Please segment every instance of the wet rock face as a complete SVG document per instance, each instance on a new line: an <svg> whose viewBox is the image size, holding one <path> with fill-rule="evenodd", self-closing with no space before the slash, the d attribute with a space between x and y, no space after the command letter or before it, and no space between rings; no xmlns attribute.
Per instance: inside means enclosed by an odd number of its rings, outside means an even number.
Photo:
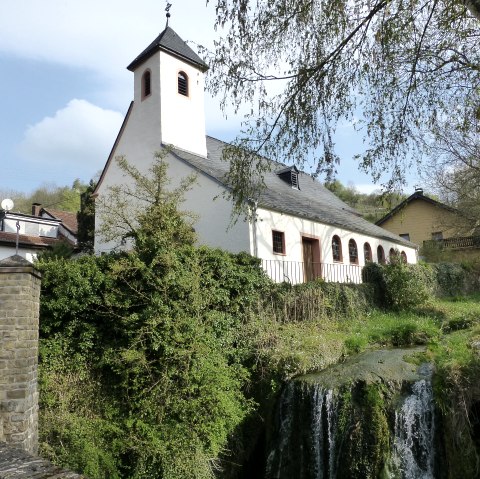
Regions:
<svg viewBox="0 0 480 479"><path fill-rule="evenodd" d="M318 373L299 377L287 385L280 399L271 433L267 459L266 478L271 479L402 478L418 478L428 479L435 477L435 416L431 383L432 368L427 365L419 367L406 359L420 349L378 351L366 353Z"/></svg>

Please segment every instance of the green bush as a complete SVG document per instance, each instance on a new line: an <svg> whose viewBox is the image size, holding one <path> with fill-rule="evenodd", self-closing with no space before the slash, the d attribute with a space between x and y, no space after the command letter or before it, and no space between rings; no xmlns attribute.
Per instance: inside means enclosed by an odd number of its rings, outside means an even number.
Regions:
<svg viewBox="0 0 480 479"><path fill-rule="evenodd" d="M262 291L269 282L256 261L246 255L233 255L220 251L186 245L157 253L147 265L135 251L127 254L83 257L75 261L56 259L40 261L37 265L43 275L41 303L41 343L40 354L42 421L41 438L42 450L49 458L64 465L87 472L92 479L109 477L162 478L213 477L211 462L226 446L229 437L251 410L253 402L243 393L249 377L247 370L242 364L246 346L238 344L246 310L258 302ZM98 454L87 454L92 449L98 449Z"/></svg>
<svg viewBox="0 0 480 479"><path fill-rule="evenodd" d="M434 280L430 266L422 263L416 264L407 264L398 259L386 264L379 264L371 263L364 267L364 278L368 281L374 284L376 302L381 306L395 311L409 309L419 306L428 300L432 296Z"/></svg>
<svg viewBox="0 0 480 479"><path fill-rule="evenodd" d="M466 290L467 272L460 264L452 263L438 263L433 265L436 275L437 294L440 296L453 296L465 294Z"/></svg>

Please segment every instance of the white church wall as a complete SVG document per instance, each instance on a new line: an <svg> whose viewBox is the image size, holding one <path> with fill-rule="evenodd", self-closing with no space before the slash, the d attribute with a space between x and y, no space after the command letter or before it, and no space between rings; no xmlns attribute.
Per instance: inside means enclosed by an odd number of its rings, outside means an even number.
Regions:
<svg viewBox="0 0 480 479"><path fill-rule="evenodd" d="M162 143L176 146L182 149L204 157L207 155L205 135L204 88L204 74L196 68L164 52L160 52L160 74L162 107L161 112L162 134ZM188 78L188 97L178 93L178 72L184 72Z"/></svg>
<svg viewBox="0 0 480 479"><path fill-rule="evenodd" d="M196 175L196 181L192 189L186 192L184 202L178 207L182 211L192 212L197 218L194 225L198 238L198 243L224 249L234 253L245 251L251 253L249 233L249 224L241 219L234 224L230 225L232 205L223 195L225 189L214 180L199 172ZM170 183L166 188L173 189L179 185L180 181L195 172L189 165L172 155L168 155L166 159L169 165L168 172ZM133 186L133 180L122 173L116 165L111 164L109 168L107 178L101 188L101 195L108 194L108 186L119 184ZM95 249L97 253L108 251L120 247L120 242L104 243L96 234L95 241ZM150 162L139 164L135 162L135 166L145 174L154 159L150 156ZM96 229L100 228L101 220L100 215L96 215Z"/></svg>
<svg viewBox="0 0 480 479"><path fill-rule="evenodd" d="M266 268L270 270L270 275L279 281L287 280L295 283L303 281L304 277L303 264L304 260L303 253L302 237L312 240L318 240L320 249L319 262L326 266L321 266L321 275L324 279L332 281L348 281L359 282L361 269L365 265L364 254L364 243L369 242L372 252L372 260L378 263L377 248L380 244L383 247L387 260L391 247L400 253L403 251L406 255L408 263L417 263L417 253L416 249L389 241L328 225L258 207L257 213L256 232L258 257L262 259ZM284 232L285 246L285 254L273 253L272 230ZM341 262L334 262L332 254L332 239L336 234L341 240L343 257ZM348 245L351 238L357 243L358 261L355 265L350 263ZM320 274L320 265L318 270Z"/></svg>
<svg viewBox="0 0 480 479"><path fill-rule="evenodd" d="M243 252L252 253L250 243L249 224L240 218L235 224L231 224L232 203L224 197L225 188L212 179L202 173L198 172L196 178L196 182L192 189L185 194L185 200L179 210L190 211L198 216L194 227L197 234L199 244L207 245L221 248L233 253ZM176 186L182 178L186 177L194 171L190 166L169 154L168 161L169 165L168 174L172 180L171 187Z"/></svg>

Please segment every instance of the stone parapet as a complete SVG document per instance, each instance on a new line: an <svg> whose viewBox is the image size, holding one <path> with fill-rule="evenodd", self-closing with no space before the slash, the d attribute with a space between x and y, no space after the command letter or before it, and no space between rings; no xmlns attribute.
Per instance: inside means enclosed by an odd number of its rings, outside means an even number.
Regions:
<svg viewBox="0 0 480 479"><path fill-rule="evenodd" d="M40 275L30 263L20 256L16 255L0 261L0 439L11 445L36 454L38 446L38 391L37 387Z"/></svg>

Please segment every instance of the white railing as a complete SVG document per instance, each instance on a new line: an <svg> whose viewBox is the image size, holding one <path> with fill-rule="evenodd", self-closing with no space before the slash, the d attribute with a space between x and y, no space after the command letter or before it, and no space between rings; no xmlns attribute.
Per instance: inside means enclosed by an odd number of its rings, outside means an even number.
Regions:
<svg viewBox="0 0 480 479"><path fill-rule="evenodd" d="M268 260L262 260L262 267L273 281L278 282L288 282L292 284L297 284L318 279L322 279L328 282L351 283L362 283L362 267L357 265L337 263L308 263L292 261Z"/></svg>

